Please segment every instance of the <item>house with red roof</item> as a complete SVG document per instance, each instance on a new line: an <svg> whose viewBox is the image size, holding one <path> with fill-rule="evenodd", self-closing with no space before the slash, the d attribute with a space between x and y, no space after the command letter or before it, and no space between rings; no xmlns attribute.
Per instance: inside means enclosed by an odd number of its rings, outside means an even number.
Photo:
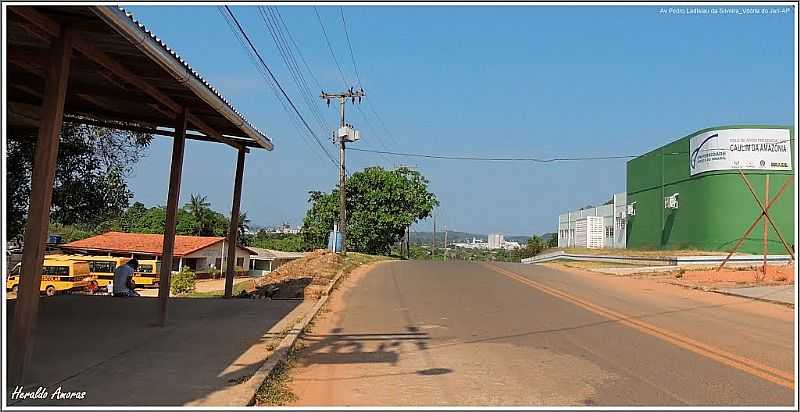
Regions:
<svg viewBox="0 0 800 412"><path fill-rule="evenodd" d="M130 257L140 259L159 259L162 253L163 245L163 234L127 233L114 231L61 245L61 249L69 253ZM173 270L179 270L186 265L194 272L208 272L212 267L224 272L227 258L227 241L226 237L192 236L176 235L175 240ZM250 266L250 255L258 255L255 251L239 245L236 251L236 262L237 272L246 271Z"/></svg>

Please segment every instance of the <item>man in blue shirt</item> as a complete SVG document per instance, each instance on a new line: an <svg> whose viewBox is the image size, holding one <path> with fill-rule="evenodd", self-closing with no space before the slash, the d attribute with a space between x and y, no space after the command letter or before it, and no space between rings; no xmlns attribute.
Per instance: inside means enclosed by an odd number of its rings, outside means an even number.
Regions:
<svg viewBox="0 0 800 412"><path fill-rule="evenodd" d="M138 260L134 258L130 260L124 265L120 266L114 271L113 288L113 296L118 297L124 297L139 296L139 294L133 290L132 278L138 266Z"/></svg>

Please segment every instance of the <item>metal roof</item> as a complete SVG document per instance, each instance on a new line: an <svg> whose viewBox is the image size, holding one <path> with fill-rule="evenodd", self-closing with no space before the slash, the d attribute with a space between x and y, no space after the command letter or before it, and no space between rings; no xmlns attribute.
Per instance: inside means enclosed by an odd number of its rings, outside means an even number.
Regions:
<svg viewBox="0 0 800 412"><path fill-rule="evenodd" d="M269 249L254 247L251 246L247 248L257 254L250 259L261 260L288 259L295 259L304 257L307 254L303 252L287 252Z"/></svg>
<svg viewBox="0 0 800 412"><path fill-rule="evenodd" d="M7 10L8 110L8 127L21 129L38 127L38 112L44 87L43 80L49 63L48 56L49 47L60 27L68 28L83 40L83 48L76 46L72 60L64 115L69 120L160 133L164 128L171 129L175 126L175 106L185 107L190 114L188 138L203 140L219 140L231 144L272 150L271 139L245 119L241 113L180 56L127 11L119 7L105 6L8 6ZM167 96L163 100L153 96ZM114 65L123 69L114 71ZM144 83L148 90L141 88Z"/></svg>

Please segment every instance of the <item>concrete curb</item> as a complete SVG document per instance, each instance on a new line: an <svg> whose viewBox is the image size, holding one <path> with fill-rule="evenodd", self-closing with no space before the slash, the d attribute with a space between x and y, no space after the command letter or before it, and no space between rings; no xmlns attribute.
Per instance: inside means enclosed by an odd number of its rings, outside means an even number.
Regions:
<svg viewBox="0 0 800 412"><path fill-rule="evenodd" d="M769 303L785 306L792 308L794 308L795 304L786 302L768 299L764 298L747 296L706 287L690 285L686 285L677 283L669 282L663 282L672 285L677 286L688 289L704 291L705 292L716 293L724 295L759 301Z"/></svg>
<svg viewBox="0 0 800 412"><path fill-rule="evenodd" d="M253 375L245 382L241 384L241 391L246 394L246 398L232 399L231 406L253 406L255 402L256 393L278 364L287 360L297 340L308 325L326 303L332 290L340 280L344 273L340 273L335 276L324 290L320 299L311 309L301 321L297 322L281 341L271 355Z"/></svg>
<svg viewBox="0 0 800 412"><path fill-rule="evenodd" d="M729 296L739 297L741 298L753 300L775 304L789 307L790 308L794 308L796 304L781 301L768 299L759 297L754 297L718 290L710 289L707 291L711 292Z"/></svg>

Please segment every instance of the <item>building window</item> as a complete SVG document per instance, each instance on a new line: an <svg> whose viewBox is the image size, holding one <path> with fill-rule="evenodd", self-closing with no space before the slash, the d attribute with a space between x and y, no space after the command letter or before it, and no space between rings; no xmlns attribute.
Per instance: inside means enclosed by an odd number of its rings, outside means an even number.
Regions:
<svg viewBox="0 0 800 412"><path fill-rule="evenodd" d="M244 257L238 257L236 260L236 266L241 267L245 266L244 265Z"/></svg>

